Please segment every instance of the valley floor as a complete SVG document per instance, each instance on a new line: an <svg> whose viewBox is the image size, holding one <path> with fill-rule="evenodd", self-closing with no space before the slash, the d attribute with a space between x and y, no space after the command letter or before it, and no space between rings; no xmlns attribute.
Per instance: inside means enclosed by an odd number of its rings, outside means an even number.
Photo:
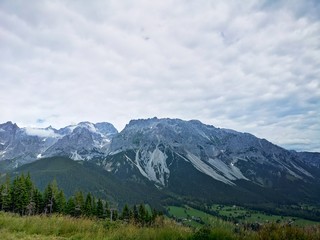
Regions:
<svg viewBox="0 0 320 240"><path fill-rule="evenodd" d="M2 240L14 239L88 239L92 240L97 239L151 239L157 240L164 239L180 239L178 240L188 239L192 240L199 239L223 239L227 240L238 239L260 240L275 239L283 240L288 239L320 239L320 226L299 227L286 225L274 224L268 224L256 231L237 228L237 226L230 223L219 223L210 227L195 228L191 228L179 225L171 220L161 217L158 218L153 226L143 227L131 223L119 222L110 222L106 220L89 219L55 215L49 216L27 216L21 217L15 214L0 212L0 235Z"/></svg>

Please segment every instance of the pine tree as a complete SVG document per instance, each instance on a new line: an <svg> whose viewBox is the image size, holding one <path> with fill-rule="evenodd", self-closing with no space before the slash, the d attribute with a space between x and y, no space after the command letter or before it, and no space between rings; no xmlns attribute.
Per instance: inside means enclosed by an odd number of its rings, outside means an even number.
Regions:
<svg viewBox="0 0 320 240"><path fill-rule="evenodd" d="M84 215L89 216L91 216L93 213L93 208L92 204L93 200L91 195L89 192L86 197L85 203L84 206Z"/></svg>
<svg viewBox="0 0 320 240"><path fill-rule="evenodd" d="M129 208L127 204L126 203L122 211L121 218L123 220L128 221L130 217L130 215Z"/></svg>
<svg viewBox="0 0 320 240"><path fill-rule="evenodd" d="M97 209L97 202L95 196L92 196L92 215L96 215Z"/></svg>
<svg viewBox="0 0 320 240"><path fill-rule="evenodd" d="M3 207L3 195L4 187L1 183L0 188L0 208L2 211Z"/></svg>
<svg viewBox="0 0 320 240"><path fill-rule="evenodd" d="M144 204L140 204L139 206L138 215L138 219L140 223L144 224L146 222L146 218L147 212L145 208Z"/></svg>
<svg viewBox="0 0 320 240"><path fill-rule="evenodd" d="M30 174L28 173L26 178L24 182L26 191L26 198L27 202L26 211L28 215L33 215L36 211L36 204L34 200L34 186L31 180Z"/></svg>
<svg viewBox="0 0 320 240"><path fill-rule="evenodd" d="M81 191L77 191L79 192L76 192L74 201L75 205L75 216L79 216L83 214L84 208L84 200L83 193Z"/></svg>
<svg viewBox="0 0 320 240"><path fill-rule="evenodd" d="M18 195L20 194L19 192L18 185L18 181L17 176L13 181L10 188L10 211L15 212L16 212L18 200Z"/></svg>
<svg viewBox="0 0 320 240"><path fill-rule="evenodd" d="M43 198L41 192L36 188L34 188L33 193L33 200L35 204L35 209L34 213L37 214L43 213L42 212L44 208Z"/></svg>
<svg viewBox="0 0 320 240"><path fill-rule="evenodd" d="M106 200L105 205L105 217L108 219L110 219L110 214L111 214L108 202Z"/></svg>
<svg viewBox="0 0 320 240"><path fill-rule="evenodd" d="M97 204L96 212L96 216L99 218L103 218L104 217L104 213L103 204L100 198L99 197Z"/></svg>
<svg viewBox="0 0 320 240"><path fill-rule="evenodd" d="M113 209L112 212L112 220L115 221L118 219L118 211L115 209Z"/></svg>
<svg viewBox="0 0 320 240"><path fill-rule="evenodd" d="M29 173L28 173L26 178L25 179L25 185L28 201L29 203L32 199L30 198L32 198L33 194L34 185L32 181Z"/></svg>
<svg viewBox="0 0 320 240"><path fill-rule="evenodd" d="M63 213L66 206L66 200L64 194L65 193L61 190L60 189L56 197L55 198L55 204L54 211L59 213Z"/></svg>
<svg viewBox="0 0 320 240"><path fill-rule="evenodd" d="M65 213L71 216L76 216L76 205L74 199L74 197L70 197L68 200L67 205L66 203Z"/></svg>
<svg viewBox="0 0 320 240"><path fill-rule="evenodd" d="M53 204L53 196L51 184L48 184L44 191L43 195L44 211L45 214L50 213L52 212Z"/></svg>
<svg viewBox="0 0 320 240"><path fill-rule="evenodd" d="M22 216L25 212L26 208L28 204L28 196L25 183L25 178L23 174L20 176L18 176L14 179L11 190L11 204L13 211L18 213Z"/></svg>
<svg viewBox="0 0 320 240"><path fill-rule="evenodd" d="M11 204L11 190L10 177L7 173L6 178L6 180L4 184L3 183L2 198L2 207L1 209L5 211L12 211Z"/></svg>
<svg viewBox="0 0 320 240"><path fill-rule="evenodd" d="M133 216L134 222L138 222L139 218L138 220L139 214L136 204L135 206L134 204L133 209Z"/></svg>

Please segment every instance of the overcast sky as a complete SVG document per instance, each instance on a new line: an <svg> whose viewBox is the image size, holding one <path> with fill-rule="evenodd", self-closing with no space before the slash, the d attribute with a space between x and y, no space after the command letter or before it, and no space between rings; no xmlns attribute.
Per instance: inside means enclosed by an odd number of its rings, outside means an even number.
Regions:
<svg viewBox="0 0 320 240"><path fill-rule="evenodd" d="M207 124L253 134L289 149L315 151L320 151L320 1L293 0L283 1L166 1L86 1L62 1L0 0L0 122L13 121L21 127L32 126L44 127L50 125L57 128L82 121L100 122L106 121L114 124L120 131L130 119L154 117L197 119Z"/></svg>

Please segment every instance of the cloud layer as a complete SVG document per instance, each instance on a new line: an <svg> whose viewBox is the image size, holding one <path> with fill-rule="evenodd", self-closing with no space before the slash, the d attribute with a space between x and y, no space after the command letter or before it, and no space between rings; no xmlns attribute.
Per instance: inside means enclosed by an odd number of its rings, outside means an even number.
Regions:
<svg viewBox="0 0 320 240"><path fill-rule="evenodd" d="M170 117L186 119L198 119L207 124L249 132L290 149L320 151L320 21L319 17L320 5L317 1L249 1L245 3L237 1L91 1L0 1L0 122L11 120L22 126L46 126L51 124L58 127L86 120L94 122L105 121L112 122L120 131L131 118Z"/></svg>

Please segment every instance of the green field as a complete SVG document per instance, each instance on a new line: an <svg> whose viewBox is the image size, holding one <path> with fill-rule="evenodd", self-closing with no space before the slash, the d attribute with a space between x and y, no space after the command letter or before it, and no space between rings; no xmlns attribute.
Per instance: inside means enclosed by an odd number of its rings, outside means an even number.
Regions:
<svg viewBox="0 0 320 240"><path fill-rule="evenodd" d="M219 226L227 227L227 224L229 228L230 227L229 223L226 222L216 217L206 213L187 206L181 207L173 206L169 206L167 209L170 216L174 218L175 220L184 224L187 225L194 227L200 227L204 225Z"/></svg>
<svg viewBox="0 0 320 240"><path fill-rule="evenodd" d="M294 217L273 215L264 213L259 211L256 211L237 206L219 205L213 205L210 210L214 211L216 214L216 216L207 213L190 207L185 205L180 207L176 206L168 206L167 209L169 215L177 221L183 224L194 227L200 227L204 225L209 225L213 226L217 225L221 226L222 225L228 226L228 222L235 222L243 224L259 223L260 224L272 223L291 224L298 226L303 226L320 225L320 222L316 222L300 218Z"/></svg>
<svg viewBox="0 0 320 240"><path fill-rule="evenodd" d="M320 224L320 222L317 222L304 219L300 218L287 216L283 216L268 214L258 211L252 210L242 207L233 205L235 206L221 205L216 204L211 207L211 210L215 211L218 215L219 216L232 220L236 219L238 221L244 223L262 223L260 224L272 222L277 223L291 223L300 226L313 225Z"/></svg>

